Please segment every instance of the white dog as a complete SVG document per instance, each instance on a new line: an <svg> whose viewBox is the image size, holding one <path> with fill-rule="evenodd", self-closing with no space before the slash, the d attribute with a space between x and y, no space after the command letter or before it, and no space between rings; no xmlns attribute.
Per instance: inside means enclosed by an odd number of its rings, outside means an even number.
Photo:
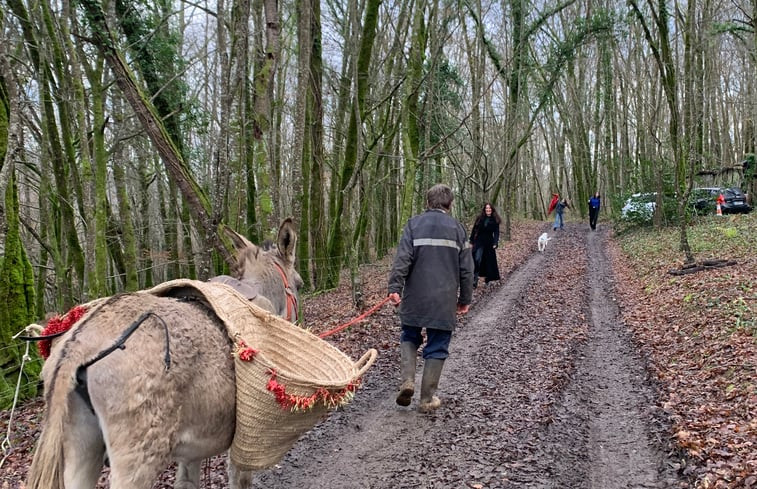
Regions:
<svg viewBox="0 0 757 489"><path fill-rule="evenodd" d="M539 252L543 252L546 248L548 241L552 239L546 232L542 233L538 239L538 248Z"/></svg>

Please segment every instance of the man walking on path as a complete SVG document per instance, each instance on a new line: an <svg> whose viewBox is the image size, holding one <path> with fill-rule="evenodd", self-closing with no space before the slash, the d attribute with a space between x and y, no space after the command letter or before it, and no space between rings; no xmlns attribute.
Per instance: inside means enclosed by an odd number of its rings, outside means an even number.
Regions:
<svg viewBox="0 0 757 489"><path fill-rule="evenodd" d="M473 262L466 231L461 223L449 214L453 200L452 190L444 184L437 184L427 191L427 210L423 213L413 217L406 224L397 249L389 279L388 290L391 301L401 307L399 311L402 327L400 339L401 372L402 383L395 402L402 406L409 406L414 395L417 349L423 342L422 331L426 329L426 343L423 349L424 366L421 384L421 394L418 410L423 413L434 412L442 403L435 394L443 366L447 357L451 337L457 321L456 314L464 314L468 312L473 290Z"/></svg>
<svg viewBox="0 0 757 489"><path fill-rule="evenodd" d="M558 202L555 207L555 222L553 228L556 231L558 228L562 230L564 226L563 213L565 208L570 208L569 203L568 205L567 199L564 198Z"/></svg>

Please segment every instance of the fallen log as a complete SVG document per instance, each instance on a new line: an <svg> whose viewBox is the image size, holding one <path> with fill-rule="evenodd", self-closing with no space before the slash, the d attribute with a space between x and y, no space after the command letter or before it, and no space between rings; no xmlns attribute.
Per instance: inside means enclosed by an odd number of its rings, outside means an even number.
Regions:
<svg viewBox="0 0 757 489"><path fill-rule="evenodd" d="M685 263L678 269L668 270L669 274L678 276L682 275L686 275L699 272L705 270L718 268L735 265L738 263L734 260L714 259L710 259L697 263L698 262Z"/></svg>

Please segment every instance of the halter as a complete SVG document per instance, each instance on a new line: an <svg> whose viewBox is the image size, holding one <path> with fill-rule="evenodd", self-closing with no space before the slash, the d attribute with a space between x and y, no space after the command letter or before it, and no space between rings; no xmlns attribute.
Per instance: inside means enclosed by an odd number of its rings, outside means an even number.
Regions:
<svg viewBox="0 0 757 489"><path fill-rule="evenodd" d="M294 292L290 286L287 277L282 268L275 260L274 264L279 272L283 281L286 295L286 315L284 319L291 322L296 322L298 319L298 315L297 298ZM292 321L292 317L294 317L294 321Z"/></svg>

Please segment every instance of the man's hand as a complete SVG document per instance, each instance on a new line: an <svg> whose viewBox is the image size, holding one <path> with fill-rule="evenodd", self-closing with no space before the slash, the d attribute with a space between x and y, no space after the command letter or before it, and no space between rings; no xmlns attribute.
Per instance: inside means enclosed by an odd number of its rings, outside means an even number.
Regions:
<svg viewBox="0 0 757 489"><path fill-rule="evenodd" d="M457 313L460 314L465 314L469 312L470 305L468 304L462 304L458 303L457 306Z"/></svg>
<svg viewBox="0 0 757 489"><path fill-rule="evenodd" d="M400 296L397 292L389 294L389 297L390 301L393 305L397 306L400 304L401 300Z"/></svg>

